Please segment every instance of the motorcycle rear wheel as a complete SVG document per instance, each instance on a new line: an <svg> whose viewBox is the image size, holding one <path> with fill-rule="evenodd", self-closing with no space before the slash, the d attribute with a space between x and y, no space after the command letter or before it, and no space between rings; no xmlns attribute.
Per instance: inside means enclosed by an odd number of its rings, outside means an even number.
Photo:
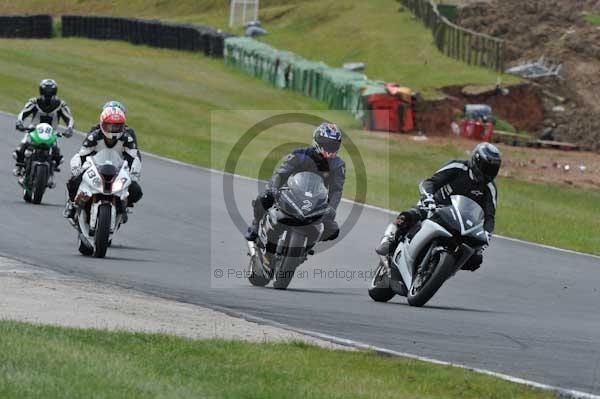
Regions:
<svg viewBox="0 0 600 399"><path fill-rule="evenodd" d="M40 204L48 184L48 169L43 165L39 165L35 170L35 174L33 178L32 191L32 202L35 204Z"/></svg>
<svg viewBox="0 0 600 399"><path fill-rule="evenodd" d="M393 298L396 295L393 291L390 286L389 277L382 262L380 261L379 265L371 282L371 284L368 290L369 295L374 301L379 302L387 302Z"/></svg>

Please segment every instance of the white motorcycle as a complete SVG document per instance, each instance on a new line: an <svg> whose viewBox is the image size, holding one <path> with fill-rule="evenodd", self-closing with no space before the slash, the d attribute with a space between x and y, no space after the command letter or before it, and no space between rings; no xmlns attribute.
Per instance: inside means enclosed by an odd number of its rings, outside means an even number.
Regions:
<svg viewBox="0 0 600 399"><path fill-rule="evenodd" d="M114 151L105 149L100 151L83 165L84 170L82 180L75 199L77 206L77 211L74 218L75 222L74 227L78 230L79 252L87 256L104 257L114 235L127 218L127 208L128 189L132 182L128 164Z"/></svg>

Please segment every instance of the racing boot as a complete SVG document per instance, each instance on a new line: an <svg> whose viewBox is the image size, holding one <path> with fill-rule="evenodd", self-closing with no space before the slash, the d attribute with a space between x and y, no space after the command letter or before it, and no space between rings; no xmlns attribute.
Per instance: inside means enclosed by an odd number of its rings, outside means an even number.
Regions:
<svg viewBox="0 0 600 399"><path fill-rule="evenodd" d="M13 170L13 175L17 177L23 176L25 164L21 162L16 162L15 167Z"/></svg>
<svg viewBox="0 0 600 399"><path fill-rule="evenodd" d="M51 173L48 179L47 187L51 189L54 189L56 185L54 181L54 175L52 174Z"/></svg>
<svg viewBox="0 0 600 399"><path fill-rule="evenodd" d="M397 235L398 231L398 225L394 222L388 225L385 231L380 243L376 248L376 253L382 256L389 256L393 254L398 244L398 239Z"/></svg>
<svg viewBox="0 0 600 399"><path fill-rule="evenodd" d="M76 209L75 205L72 201L68 200L67 200L63 214L64 217L68 219L70 223L74 225L75 223L74 219L76 211Z"/></svg>
<svg viewBox="0 0 600 399"><path fill-rule="evenodd" d="M247 241L255 241L258 237L258 223L257 223L253 221L251 225L248 228L244 236Z"/></svg>

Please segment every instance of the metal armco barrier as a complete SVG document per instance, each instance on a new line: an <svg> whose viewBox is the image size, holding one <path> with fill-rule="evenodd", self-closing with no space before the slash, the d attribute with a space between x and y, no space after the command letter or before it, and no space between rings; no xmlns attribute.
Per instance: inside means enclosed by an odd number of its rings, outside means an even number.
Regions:
<svg viewBox="0 0 600 399"><path fill-rule="evenodd" d="M48 38L52 37L53 25L53 21L51 15L34 15L32 16L0 16L0 37L7 38Z"/></svg>
<svg viewBox="0 0 600 399"><path fill-rule="evenodd" d="M224 49L224 39L233 35L209 27L197 25L168 23L155 20L149 20L113 17L91 16L70 16L62 16L62 33L64 37L83 37L104 40L120 40L142 45L179 50L201 52L208 56L222 58Z"/></svg>

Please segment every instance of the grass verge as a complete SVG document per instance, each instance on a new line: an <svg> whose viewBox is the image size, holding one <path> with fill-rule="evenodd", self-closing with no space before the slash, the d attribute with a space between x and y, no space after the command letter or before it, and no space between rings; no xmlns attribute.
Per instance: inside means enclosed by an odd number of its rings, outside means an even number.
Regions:
<svg viewBox="0 0 600 399"><path fill-rule="evenodd" d="M323 104L291 92L278 90L223 65L221 60L208 59L200 55L148 48L121 43L73 39L48 40L0 40L0 109L17 113L28 98L34 95L40 78L52 77L58 80L60 94L71 106L79 129L85 130L97 121L100 105L110 99L118 98L127 105L129 122L139 133L140 145L145 150L199 165L224 169L227 156L244 131L257 121L255 112L245 113L232 112L213 114L211 136L211 111L245 109L314 111L341 124L358 147L366 166L368 189L366 199L368 203L394 209L403 209L415 203L418 198L417 183L428 176L449 158L465 158L465 153L454 145L443 146L397 139L383 134L366 134L346 112L325 111ZM600 235L597 227L600 223L600 190L586 190L500 179L497 233L527 240L600 255ZM282 128L272 129L240 155L239 167L235 172L246 176L267 178L266 172L258 176L263 162L277 163L283 152L269 153L276 144L311 141L306 125L290 124ZM354 165L349 165L345 197L352 198L356 190Z"/></svg>
<svg viewBox="0 0 600 399"><path fill-rule="evenodd" d="M0 396L5 399L16 398L199 398L409 398L464 399L555 398L553 394L510 383L457 368L433 365L408 359L383 357L369 352L331 351L301 343L259 345L250 343L214 340L196 341L166 335L103 331L40 326L0 320Z"/></svg>
<svg viewBox="0 0 600 399"><path fill-rule="evenodd" d="M586 15L585 19L590 23L594 25L600 25L600 15L590 14L588 15Z"/></svg>

